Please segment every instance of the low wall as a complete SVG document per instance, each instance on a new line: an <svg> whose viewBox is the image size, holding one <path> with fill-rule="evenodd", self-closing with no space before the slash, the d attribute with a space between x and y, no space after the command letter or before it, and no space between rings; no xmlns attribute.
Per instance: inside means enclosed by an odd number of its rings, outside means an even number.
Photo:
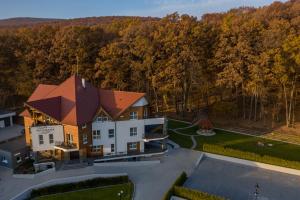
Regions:
<svg viewBox="0 0 300 200"><path fill-rule="evenodd" d="M32 186L25 190L20 193L9 200L23 200L30 197L30 194L33 189L37 189L53 185L61 184L78 182L90 179L97 178L105 178L122 176L126 176L129 174L125 173L121 173L117 174L94 174L79 176L70 177L64 178L54 179Z"/></svg>
<svg viewBox="0 0 300 200"><path fill-rule="evenodd" d="M52 173L55 172L55 168L52 168L48 169L44 171L34 174L13 174L13 177L15 178L30 179L34 179L32 178L38 177L43 175L47 175Z"/></svg>
<svg viewBox="0 0 300 200"><path fill-rule="evenodd" d="M160 162L160 160L155 160L151 161L136 161L120 162L106 162L98 163L94 163L94 166L99 166L97 167L104 166L120 166L124 167L127 166L125 167L132 166L144 166L148 165L159 164Z"/></svg>
<svg viewBox="0 0 300 200"><path fill-rule="evenodd" d="M245 160L231 157L225 156L209 153L205 153L205 157L206 156L210 158L226 161L239 164L245 165L253 167L257 167L260 168L274 171L288 174L300 176L300 170L293 169L284 167L262 163L253 161Z"/></svg>

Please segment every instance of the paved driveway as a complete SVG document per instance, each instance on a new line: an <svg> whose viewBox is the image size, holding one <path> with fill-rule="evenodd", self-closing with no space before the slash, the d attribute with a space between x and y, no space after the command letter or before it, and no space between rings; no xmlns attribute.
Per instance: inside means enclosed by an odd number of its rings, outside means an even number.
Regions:
<svg viewBox="0 0 300 200"><path fill-rule="evenodd" d="M260 200L295 200L300 199L300 177L261 169L232 163L208 158L201 161L199 166L192 174L185 184L185 186L225 197L234 200L253 200L254 187L257 182L260 187Z"/></svg>
<svg viewBox="0 0 300 200"><path fill-rule="evenodd" d="M59 171L53 174L43 176L33 179L20 179L12 178L9 171L5 171L0 168L0 175L4 177L0 182L0 199L3 200L9 199L31 186L47 181L51 179L91 174L96 173L128 173L131 180L135 183L136 189L135 200L148 200L161 199L163 195L172 184L180 173L183 171L190 173L195 169L195 164L197 159L201 154L200 152L179 148L181 149L171 150L165 156L160 157L161 163L147 166L123 167L98 167L94 166L78 169Z"/></svg>

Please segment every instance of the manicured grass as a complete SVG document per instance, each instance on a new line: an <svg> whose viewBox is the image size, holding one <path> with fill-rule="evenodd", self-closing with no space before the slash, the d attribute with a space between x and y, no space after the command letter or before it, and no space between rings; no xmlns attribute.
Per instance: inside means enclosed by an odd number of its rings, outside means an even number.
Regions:
<svg viewBox="0 0 300 200"><path fill-rule="evenodd" d="M190 125L189 123L181 122L182 121L177 121L169 119L168 120L168 129L173 129L186 127Z"/></svg>
<svg viewBox="0 0 300 200"><path fill-rule="evenodd" d="M181 147L186 148L191 148L192 146L192 141L190 137L188 136L186 136L174 133L174 132L169 130L168 132L169 136L169 139L180 145Z"/></svg>
<svg viewBox="0 0 300 200"><path fill-rule="evenodd" d="M190 135L198 136L199 135L195 132L200 128L196 125L195 126L185 129L181 129L183 130L179 129L178 131L185 134Z"/></svg>
<svg viewBox="0 0 300 200"><path fill-rule="evenodd" d="M251 136L234 133L220 130L216 130L216 135L208 137L202 136L195 136L197 143L196 151L197 150L209 152L245 159L254 160L260 162L300 169L300 146L283 142ZM175 141L178 144L186 148L191 147L188 143L190 140L188 136L182 136L175 133L170 133L170 139ZM199 127L193 127L183 130L178 130L179 132L191 135L197 135L196 132ZM263 143L263 146L258 145L258 143ZM272 146L267 145L272 143ZM288 162L290 161L297 161L295 162Z"/></svg>
<svg viewBox="0 0 300 200"><path fill-rule="evenodd" d="M197 144L197 149L203 151L203 144L212 144L224 147L243 151L250 152L257 154L261 156L265 156L265 155L293 161L300 161L300 146L287 143L270 140L261 138L227 132L219 130L215 130L217 135L209 137L201 136L195 137ZM259 146L257 142L261 142L265 144L264 146ZM267 144L272 144L272 146L268 146Z"/></svg>
<svg viewBox="0 0 300 200"><path fill-rule="evenodd" d="M133 187L132 183L127 183L125 184L117 185L100 188L95 188L78 191L74 191L65 193L61 193L47 196L42 196L35 199L42 200L97 200L101 199L110 200L118 200L120 199L118 195L118 193L122 190L124 191L124 195L122 199L125 200L131 200L132 193L133 189Z"/></svg>

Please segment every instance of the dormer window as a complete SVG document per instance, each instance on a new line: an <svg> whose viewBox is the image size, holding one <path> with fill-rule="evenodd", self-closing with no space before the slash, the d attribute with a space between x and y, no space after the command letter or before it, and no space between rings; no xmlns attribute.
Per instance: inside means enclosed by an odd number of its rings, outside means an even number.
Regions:
<svg viewBox="0 0 300 200"><path fill-rule="evenodd" d="M137 112L130 112L130 120L138 119L138 115Z"/></svg>
<svg viewBox="0 0 300 200"><path fill-rule="evenodd" d="M99 116L98 118L97 116L97 121L101 122L108 121L108 117L104 116Z"/></svg>

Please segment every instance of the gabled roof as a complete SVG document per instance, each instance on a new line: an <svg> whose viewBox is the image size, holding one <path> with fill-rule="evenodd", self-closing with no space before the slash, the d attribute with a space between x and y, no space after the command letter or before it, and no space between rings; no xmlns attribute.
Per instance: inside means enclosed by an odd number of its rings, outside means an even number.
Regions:
<svg viewBox="0 0 300 200"><path fill-rule="evenodd" d="M145 96L145 93L130 92L109 90L99 89L100 104L104 109L112 118L116 118L119 116L126 110L136 102L140 99Z"/></svg>
<svg viewBox="0 0 300 200"><path fill-rule="evenodd" d="M141 98L145 96L145 93L105 90L96 88L86 81L83 87L82 79L75 75L73 75L58 86L54 85L47 85L41 84L38 86L25 104L51 117L64 124L73 125L82 125L92 121L100 107L100 106L114 119L121 115L126 110ZM28 114L25 110L21 115L28 116Z"/></svg>
<svg viewBox="0 0 300 200"><path fill-rule="evenodd" d="M59 121L64 124L75 125L81 125L85 123L90 122L93 118L96 111L99 105L98 90L89 83L85 82L85 88L82 84L82 80L77 76L73 75L58 86L50 85L39 85L28 100L26 104L38 110Z"/></svg>
<svg viewBox="0 0 300 200"><path fill-rule="evenodd" d="M57 121L61 121L61 96L57 96L55 97L42 99L34 101L27 102L26 104L40 111L57 120Z"/></svg>

